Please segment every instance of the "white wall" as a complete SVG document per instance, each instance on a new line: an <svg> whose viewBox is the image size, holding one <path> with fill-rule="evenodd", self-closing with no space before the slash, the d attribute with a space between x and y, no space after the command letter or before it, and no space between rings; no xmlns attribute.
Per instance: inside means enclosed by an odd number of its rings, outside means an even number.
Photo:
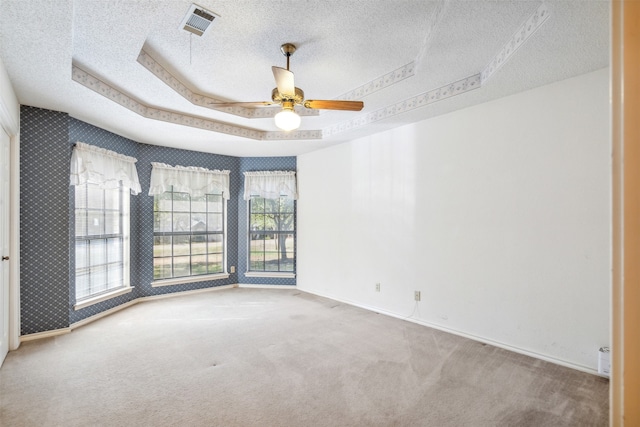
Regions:
<svg viewBox="0 0 640 427"><path fill-rule="evenodd" d="M10 181L10 228L9 295L9 349L13 350L19 347L20 322L19 271L19 202L20 198L19 189L19 146L20 142L19 131L19 124L20 106L1 57L0 59L0 125L11 138ZM6 316L7 307L3 305L0 309L0 315Z"/></svg>
<svg viewBox="0 0 640 427"><path fill-rule="evenodd" d="M298 288L400 317L411 316L413 320L587 371L597 370L597 348L609 344L610 229L610 145L608 68L592 73L298 157L299 198L298 205ZM421 290L422 302L414 303L413 290ZM375 282L381 283L381 292L375 292Z"/></svg>
<svg viewBox="0 0 640 427"><path fill-rule="evenodd" d="M19 104L11 84L7 73L1 58L0 59L0 125L2 125L11 137L19 132Z"/></svg>

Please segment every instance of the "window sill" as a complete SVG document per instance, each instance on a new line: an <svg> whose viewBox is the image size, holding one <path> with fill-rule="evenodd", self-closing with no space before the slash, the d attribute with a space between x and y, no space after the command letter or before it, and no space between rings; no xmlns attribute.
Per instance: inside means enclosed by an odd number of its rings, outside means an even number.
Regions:
<svg viewBox="0 0 640 427"><path fill-rule="evenodd" d="M74 305L74 310L76 311L90 306L107 300L115 297L129 293L133 290L134 287L128 287L120 288L111 292L94 297L92 297L82 300Z"/></svg>
<svg viewBox="0 0 640 427"><path fill-rule="evenodd" d="M292 272L245 272L244 275L246 277L252 277L273 278L295 278L296 274Z"/></svg>
<svg viewBox="0 0 640 427"><path fill-rule="evenodd" d="M168 279L164 279L151 282L151 286L154 287L170 286L191 283L214 280L225 279L231 276L227 273L221 273L217 274L213 274L194 276L188 276L176 278Z"/></svg>

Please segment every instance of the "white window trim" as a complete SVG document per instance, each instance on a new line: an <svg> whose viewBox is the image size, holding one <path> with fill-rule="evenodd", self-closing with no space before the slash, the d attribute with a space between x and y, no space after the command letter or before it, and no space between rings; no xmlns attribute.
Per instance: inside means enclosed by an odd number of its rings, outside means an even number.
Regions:
<svg viewBox="0 0 640 427"><path fill-rule="evenodd" d="M227 267L228 259L227 247L228 233L228 202L223 195L222 199L223 207L223 217L224 221L223 226L223 272L211 274L195 276L185 276L174 278L162 279L151 281L151 287L171 286L172 285L197 282L209 280L215 280L228 278L229 274L224 272L228 271Z"/></svg>
<svg viewBox="0 0 640 427"><path fill-rule="evenodd" d="M295 278L297 273L289 272L264 272L248 271L244 273L244 277L254 277L277 278Z"/></svg>
<svg viewBox="0 0 640 427"><path fill-rule="evenodd" d="M115 297L123 295L131 292L135 288L130 286L125 287L116 289L110 292L96 296L87 298L82 300L78 302L74 305L74 310L79 310Z"/></svg>
<svg viewBox="0 0 640 427"><path fill-rule="evenodd" d="M159 280L151 282L151 287L158 287L169 286L192 283L214 280L226 279L230 277L230 274L226 273L218 273L216 274L212 274L192 276L184 276L176 278L164 279Z"/></svg>
<svg viewBox="0 0 640 427"><path fill-rule="evenodd" d="M278 278L296 278L296 272L275 272L253 271L250 270L250 252L251 250L249 241L249 237L251 233L250 227L251 223L251 215L250 204L251 198L246 201L247 210L246 223L245 231L246 230L247 251L246 266L246 270L244 274L245 277L249 277ZM295 223L297 228L297 222L297 218L294 218ZM295 230L297 237L297 229ZM294 203L295 205L295 198Z"/></svg>
<svg viewBox="0 0 640 427"><path fill-rule="evenodd" d="M228 240L228 200L223 197L223 221L224 219L223 227L223 273L218 273L218 275L227 275L223 278L228 278L229 274L224 272L228 272L228 246L227 248Z"/></svg>
<svg viewBox="0 0 640 427"><path fill-rule="evenodd" d="M122 184L121 192L122 198L121 202L122 220L123 252L123 286L112 290L104 294L100 294L96 296L90 296L77 300L73 310L78 310L114 297L131 292L132 288L130 282L130 196L130 188ZM74 285L74 293L75 291L75 283Z"/></svg>
<svg viewBox="0 0 640 427"><path fill-rule="evenodd" d="M130 276L130 217L131 213L130 208L130 190L125 186L123 186L122 193L122 211L127 214L122 216L123 238L123 282L124 288L128 288L131 289Z"/></svg>

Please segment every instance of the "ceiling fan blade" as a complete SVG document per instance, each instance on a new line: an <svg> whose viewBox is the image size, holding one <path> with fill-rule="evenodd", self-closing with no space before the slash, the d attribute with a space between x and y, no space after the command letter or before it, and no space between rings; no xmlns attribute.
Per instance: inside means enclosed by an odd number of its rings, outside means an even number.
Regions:
<svg viewBox="0 0 640 427"><path fill-rule="evenodd" d="M278 91L282 97L294 97L295 93L294 74L290 71L286 69L280 67L272 66L272 69Z"/></svg>
<svg viewBox="0 0 640 427"><path fill-rule="evenodd" d="M238 107L244 107L248 108L255 107L263 107L267 106L276 105L276 103L267 101L260 101L258 102L213 102L206 104L214 108Z"/></svg>
<svg viewBox="0 0 640 427"><path fill-rule="evenodd" d="M321 109L338 110L359 111L363 109L364 105L363 101L354 101L332 100L308 100L304 102L304 107L312 109Z"/></svg>

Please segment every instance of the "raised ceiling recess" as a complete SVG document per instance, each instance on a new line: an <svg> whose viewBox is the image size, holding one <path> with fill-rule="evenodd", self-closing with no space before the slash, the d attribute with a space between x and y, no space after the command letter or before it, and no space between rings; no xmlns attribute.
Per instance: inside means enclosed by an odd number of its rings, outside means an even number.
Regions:
<svg viewBox="0 0 640 427"><path fill-rule="evenodd" d="M542 25L550 15L548 7L542 3L517 30L511 38L480 72L464 78L410 97L378 109L365 113L317 130L264 131L245 126L241 126L165 109L159 109L135 100L117 85L109 84L74 62L72 66L72 76L73 80L144 117L255 140L305 140L322 139L369 125L481 87ZM166 69L148 52L142 49L137 61L173 90L195 105L247 118L264 118L273 117L282 109L287 112L294 111L300 115L318 115L317 109L342 109L358 111L362 108L363 102L352 100L373 94L414 75L416 60L332 100L322 101L304 101L304 93L293 84L293 73L289 70L290 58L296 49L295 45L288 43L281 45L280 50L287 59L287 69L275 66L271 67L278 86L272 92L272 101L246 102L224 101L192 91L181 81ZM290 97L282 97L282 93L289 93ZM342 103L347 108L339 108Z"/></svg>

